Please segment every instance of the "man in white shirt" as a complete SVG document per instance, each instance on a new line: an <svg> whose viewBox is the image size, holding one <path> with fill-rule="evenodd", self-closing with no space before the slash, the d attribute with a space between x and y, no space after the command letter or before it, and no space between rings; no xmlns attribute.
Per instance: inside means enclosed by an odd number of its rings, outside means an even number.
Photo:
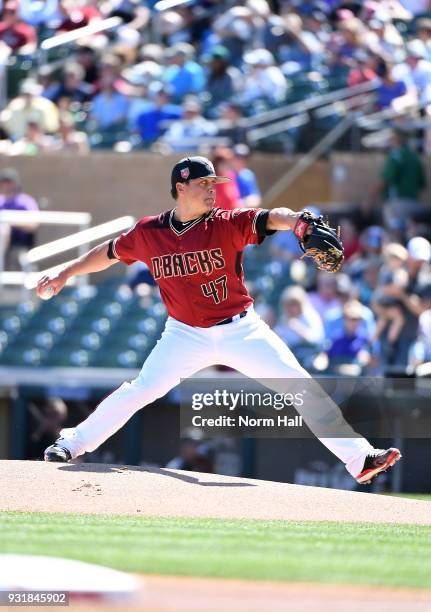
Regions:
<svg viewBox="0 0 431 612"><path fill-rule="evenodd" d="M395 79L403 81L407 87L407 91L414 96L419 103L426 104L431 102L431 63L426 59L427 55L427 50L423 42L419 38L409 42L406 49L407 55L404 63L395 65L393 69L393 75Z"/></svg>

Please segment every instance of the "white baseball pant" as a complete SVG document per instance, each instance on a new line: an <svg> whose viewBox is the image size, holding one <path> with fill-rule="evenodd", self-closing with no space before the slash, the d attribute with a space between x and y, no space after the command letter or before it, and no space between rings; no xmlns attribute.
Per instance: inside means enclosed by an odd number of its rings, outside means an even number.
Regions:
<svg viewBox="0 0 431 612"><path fill-rule="evenodd" d="M160 398L184 379L211 365L222 364L232 368L250 378L260 380L264 379L311 378L307 371L302 368L291 351L284 343L255 312L252 306L245 317L224 325L207 328L192 327L169 317L162 335L146 360L138 376L130 382L125 382L102 401L91 415L76 427L61 430L62 445L67 446L74 458L87 452L94 451L107 439L119 430L138 410ZM348 425L339 409L332 401L323 403L321 409L319 402L313 402L311 411L309 403L305 402L303 407L296 407L307 425L318 437L321 442L344 463L350 474L354 477L362 470L365 457L374 449L367 440L360 436ZM319 436L323 422L328 423L331 431L336 431L336 436L327 437ZM284 388L277 389L283 392L287 390L284 382Z"/></svg>

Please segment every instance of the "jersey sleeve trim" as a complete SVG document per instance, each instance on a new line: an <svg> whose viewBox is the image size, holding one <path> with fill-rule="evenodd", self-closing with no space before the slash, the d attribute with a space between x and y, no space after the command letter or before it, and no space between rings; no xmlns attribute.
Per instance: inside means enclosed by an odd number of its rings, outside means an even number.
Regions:
<svg viewBox="0 0 431 612"><path fill-rule="evenodd" d="M114 240L111 240L108 245L108 248L107 255L109 259L118 259L118 258L114 253Z"/></svg>
<svg viewBox="0 0 431 612"><path fill-rule="evenodd" d="M118 237L113 240L112 241L112 251L114 258L121 260L116 250L115 245L115 244L118 239Z"/></svg>
<svg viewBox="0 0 431 612"><path fill-rule="evenodd" d="M265 238L266 236L273 235L277 230L271 230L267 229L267 223L270 211L268 209L264 209L254 218L253 223L254 227L254 231L258 236L260 238Z"/></svg>
<svg viewBox="0 0 431 612"><path fill-rule="evenodd" d="M257 219L260 217L261 213L255 215L252 222L252 232L256 234L258 233L257 230Z"/></svg>

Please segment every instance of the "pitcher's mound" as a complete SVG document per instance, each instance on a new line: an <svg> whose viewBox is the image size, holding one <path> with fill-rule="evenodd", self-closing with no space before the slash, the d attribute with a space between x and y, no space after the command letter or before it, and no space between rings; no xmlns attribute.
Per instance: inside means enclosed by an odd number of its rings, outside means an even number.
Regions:
<svg viewBox="0 0 431 612"><path fill-rule="evenodd" d="M0 461L0 484L3 494L0 499L0 510L59 512L153 516L301 520L315 520L431 524L431 502L426 502L364 493L312 487L166 469L84 463L67 464L32 461Z"/></svg>

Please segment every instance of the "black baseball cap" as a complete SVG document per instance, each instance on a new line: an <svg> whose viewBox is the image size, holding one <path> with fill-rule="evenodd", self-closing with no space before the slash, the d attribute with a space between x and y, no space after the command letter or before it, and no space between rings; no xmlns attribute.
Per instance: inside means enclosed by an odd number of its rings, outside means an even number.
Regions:
<svg viewBox="0 0 431 612"><path fill-rule="evenodd" d="M179 182L184 183L190 180L201 178L215 178L217 183L222 183L230 181L232 178L225 176L218 176L211 161L205 157L197 156L182 158L173 168L171 176L171 189L174 194L176 191L176 183Z"/></svg>

